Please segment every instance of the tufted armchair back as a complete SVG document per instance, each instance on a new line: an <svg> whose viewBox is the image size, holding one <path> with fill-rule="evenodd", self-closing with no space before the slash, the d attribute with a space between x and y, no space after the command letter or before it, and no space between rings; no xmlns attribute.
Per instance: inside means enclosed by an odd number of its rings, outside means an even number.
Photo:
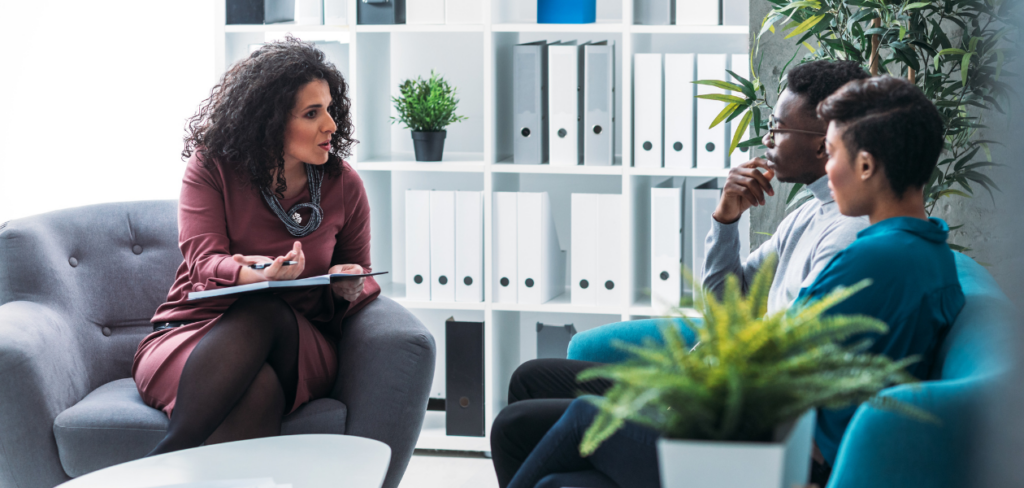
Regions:
<svg viewBox="0 0 1024 488"><path fill-rule="evenodd" d="M53 346L81 349L73 356L91 358L71 374L86 376L90 390L115 379L129 377L134 353L141 339L153 329L150 320L155 310L165 299L182 258L177 241L177 201L168 200L101 204L58 211L8 222L0 230L0 306L21 301L26 306L40 306L55 318L47 324L64 337ZM40 336L51 331L39 330Z"/></svg>

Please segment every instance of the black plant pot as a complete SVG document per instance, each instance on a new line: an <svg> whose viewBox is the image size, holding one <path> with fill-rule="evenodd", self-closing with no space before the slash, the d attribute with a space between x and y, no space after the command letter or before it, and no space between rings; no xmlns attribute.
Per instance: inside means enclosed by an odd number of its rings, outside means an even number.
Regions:
<svg viewBox="0 0 1024 488"><path fill-rule="evenodd" d="M414 145L415 157L416 161L441 161L444 147L444 141L446 137L446 131L412 131L412 137Z"/></svg>

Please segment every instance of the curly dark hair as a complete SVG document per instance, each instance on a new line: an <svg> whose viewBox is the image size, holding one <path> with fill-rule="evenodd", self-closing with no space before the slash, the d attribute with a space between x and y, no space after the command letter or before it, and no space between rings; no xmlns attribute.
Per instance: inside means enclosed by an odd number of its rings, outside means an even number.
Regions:
<svg viewBox="0 0 1024 488"><path fill-rule="evenodd" d="M348 86L339 70L313 45L289 36L283 40L268 43L231 67L219 84L214 86L209 97L201 103L197 112L187 121L182 158L186 160L196 153L201 164L209 168L215 160L234 168L243 180L248 176L248 182L258 191L273 189L281 197L287 186L283 175L284 159L284 132L299 91L307 83L323 79L329 86L332 101L327 110L338 127L331 137L331 147L325 168L327 176L336 177L342 173L342 159L350 156L352 147L357 141L352 137L354 129L351 119L351 103L347 95ZM276 181L271 182L275 168L279 171Z"/></svg>
<svg viewBox="0 0 1024 488"><path fill-rule="evenodd" d="M871 76L858 63L851 61L839 61L820 60L799 65L789 70L786 76L788 90L792 93L806 97L807 103L806 108L813 113L820 102L850 81L867 78Z"/></svg>
<svg viewBox="0 0 1024 488"><path fill-rule="evenodd" d="M867 151L879 162L895 195L902 196L909 188L921 188L926 184L933 172L943 148L944 123L936 107L917 86L904 79L882 76L848 83L821 103L817 109L818 115L826 122L836 122L851 158L859 151Z"/></svg>

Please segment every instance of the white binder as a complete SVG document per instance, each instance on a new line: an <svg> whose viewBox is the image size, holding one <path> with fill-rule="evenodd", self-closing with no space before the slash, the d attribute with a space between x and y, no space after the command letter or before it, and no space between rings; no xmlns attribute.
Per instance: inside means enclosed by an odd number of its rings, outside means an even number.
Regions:
<svg viewBox="0 0 1024 488"><path fill-rule="evenodd" d="M651 188L651 287L652 305L657 311L661 311L667 306L678 306L682 292L682 239L683 223L682 188L664 187Z"/></svg>
<svg viewBox="0 0 1024 488"><path fill-rule="evenodd" d="M445 12L446 24L482 24L482 6L483 0L445 0Z"/></svg>
<svg viewBox="0 0 1024 488"><path fill-rule="evenodd" d="M716 117L726 106L723 102L712 100L698 99L696 103L697 107L696 146L696 167L703 169L723 169L725 164L726 142L726 123L721 123L714 128L709 128ZM726 54L698 54L697 59L697 80L722 80L726 75ZM723 90L706 85L697 85L697 91L698 95L711 94L724 94Z"/></svg>
<svg viewBox="0 0 1024 488"><path fill-rule="evenodd" d="M622 233L623 209L623 196L616 194L600 194L598 198L598 260L597 264L598 280L597 300L599 304L616 305L622 305L624 285L624 266L622 248L622 242L626 234Z"/></svg>
<svg viewBox="0 0 1024 488"><path fill-rule="evenodd" d="M598 280L596 274L598 260L597 256L598 234L598 194L579 194L573 193L571 197L571 251L570 274L571 304L593 306L597 304L597 298Z"/></svg>
<svg viewBox="0 0 1024 488"><path fill-rule="evenodd" d="M738 75L749 79L749 56L745 54L733 54L731 57L731 65L730 70ZM730 167L736 167L750 160L751 158L751 153L749 148L738 148L729 156L730 162ZM729 136L730 145L738 125L742 116L733 120L730 125ZM749 139L750 130L747 130L745 135L741 136L740 142ZM730 75L727 80L741 86L741 82L735 79ZM745 96L741 93L731 93L742 98Z"/></svg>
<svg viewBox="0 0 1024 488"><path fill-rule="evenodd" d="M614 40L584 44L584 165L609 166L614 163L614 122L615 118L614 75Z"/></svg>
<svg viewBox="0 0 1024 488"><path fill-rule="evenodd" d="M547 105L547 44L545 40L515 45L513 49L513 163L518 164L541 164L548 159L548 148L547 139L548 121L546 117Z"/></svg>
<svg viewBox="0 0 1024 488"><path fill-rule="evenodd" d="M453 191L431 191L430 196L430 262L431 276L430 285L432 301L455 302L455 288L454 284L455 270L455 195Z"/></svg>
<svg viewBox="0 0 1024 488"><path fill-rule="evenodd" d="M676 25L719 25L719 1L697 0L676 0Z"/></svg>
<svg viewBox="0 0 1024 488"><path fill-rule="evenodd" d="M692 168L694 149L694 105L696 86L692 84L694 80L695 63L694 54L665 54L664 67L665 72L664 81L665 85L664 94L665 105L664 122L664 167L669 168Z"/></svg>
<svg viewBox="0 0 1024 488"><path fill-rule="evenodd" d="M430 289L430 192L425 190L407 190L405 198L405 253L406 257L405 270L406 298L410 300L427 301L431 300Z"/></svg>
<svg viewBox="0 0 1024 488"><path fill-rule="evenodd" d="M517 303L517 291L518 287L517 270L517 224L517 192L493 192L493 215L494 219L492 224L493 240L493 263L492 298L495 303Z"/></svg>
<svg viewBox="0 0 1024 488"><path fill-rule="evenodd" d="M711 230L712 222L712 215L718 204L721 190L717 188L717 181L712 181L698 187L693 190L691 210L692 234L692 251L693 273L695 281L699 284L700 279L706 254L705 249L706 239ZM693 286L693 299L697 301L701 286Z"/></svg>
<svg viewBox="0 0 1024 488"><path fill-rule="evenodd" d="M552 44L548 46L548 67L547 71L549 92L548 103L548 112L550 117L548 138L550 165L555 166L575 166L582 162L583 153L581 131L582 127L581 108L583 104L582 75L582 46L577 46L575 41Z"/></svg>
<svg viewBox="0 0 1024 488"><path fill-rule="evenodd" d="M455 302L483 302L483 192L471 191L455 191Z"/></svg>
<svg viewBox="0 0 1024 488"><path fill-rule="evenodd" d="M634 23L638 25L669 25L673 24L676 16L675 9L675 1L671 0L634 0Z"/></svg>
<svg viewBox="0 0 1024 488"><path fill-rule="evenodd" d="M519 192L517 198L517 246L518 304L542 304L563 293L565 284L565 254L560 247L551 212L550 200L547 193Z"/></svg>
<svg viewBox="0 0 1024 488"><path fill-rule="evenodd" d="M347 14L347 4L346 0L323 0L323 7L324 25L348 25Z"/></svg>
<svg viewBox="0 0 1024 488"><path fill-rule="evenodd" d="M736 25L749 26L749 21L750 6L748 0L725 0L721 1L723 25Z"/></svg>
<svg viewBox="0 0 1024 488"><path fill-rule="evenodd" d="M406 23L412 25L445 24L445 0L406 0Z"/></svg>
<svg viewBox="0 0 1024 488"><path fill-rule="evenodd" d="M634 54L634 78L633 82L634 116L633 155L635 167L658 168L662 167L663 90L662 67L662 54L658 53Z"/></svg>
<svg viewBox="0 0 1024 488"><path fill-rule="evenodd" d="M750 239L750 229L751 223L749 210L742 214L738 222L738 229L740 241L740 258L745 261L748 257L750 253L750 248L751 244Z"/></svg>

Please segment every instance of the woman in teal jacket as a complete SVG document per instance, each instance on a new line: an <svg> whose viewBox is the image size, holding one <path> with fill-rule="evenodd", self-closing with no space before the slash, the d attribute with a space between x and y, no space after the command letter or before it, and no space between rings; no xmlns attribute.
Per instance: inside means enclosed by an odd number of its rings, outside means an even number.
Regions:
<svg viewBox="0 0 1024 488"><path fill-rule="evenodd" d="M927 379L938 348L965 302L957 277L953 254L946 243L949 228L941 219L928 217L924 205L924 188L935 167L943 145L943 124L938 111L916 86L899 78L878 77L850 82L818 106L818 116L829 122L827 138L829 186L843 215L868 216L872 225L859 233L856 241L835 257L812 284L801 291L797 306L824 295L837 286L850 286L866 278L873 283L828 312L832 314L862 314L875 317L889 324L889 333L875 337L871 351L897 359L918 355L922 359L908 369L919 379ZM561 486L616 487L658 487L657 431L630 422L590 456L582 459L578 451L579 442L596 415L596 408L587 401L577 399L529 456L510 483L509 488ZM820 411L815 436L816 449L811 481L824 487L840 442L856 406L845 409Z"/></svg>

